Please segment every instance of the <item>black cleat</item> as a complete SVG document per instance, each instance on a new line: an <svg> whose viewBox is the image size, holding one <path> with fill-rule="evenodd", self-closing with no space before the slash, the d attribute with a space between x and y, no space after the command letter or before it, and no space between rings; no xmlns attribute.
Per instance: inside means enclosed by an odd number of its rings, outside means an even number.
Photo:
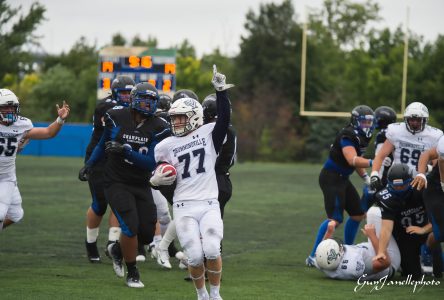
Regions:
<svg viewBox="0 0 444 300"><path fill-rule="evenodd" d="M85 240L85 244L88 258L91 263L100 263L101 261L101 260L97 246L97 242L89 243Z"/></svg>
<svg viewBox="0 0 444 300"><path fill-rule="evenodd" d="M138 271L136 267L135 269L130 272L128 272L126 280L127 286L133 288L143 288L144 286L144 285L140 280L140 276Z"/></svg>

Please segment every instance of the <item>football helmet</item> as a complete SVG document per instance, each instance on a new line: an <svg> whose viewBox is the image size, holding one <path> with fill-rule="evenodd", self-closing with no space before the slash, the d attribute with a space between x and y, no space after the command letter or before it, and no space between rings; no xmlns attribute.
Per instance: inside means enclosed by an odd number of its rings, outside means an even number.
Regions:
<svg viewBox="0 0 444 300"><path fill-rule="evenodd" d="M20 111L19 101L17 97L11 90L7 89L0 89L0 121L7 125L14 124L12 123L16 122Z"/></svg>
<svg viewBox="0 0 444 300"><path fill-rule="evenodd" d="M371 137L374 129L374 114L373 110L369 107L365 105L359 105L354 108L351 113L351 123L355 130L357 130L359 134L365 136L369 139Z"/></svg>
<svg viewBox="0 0 444 300"><path fill-rule="evenodd" d="M111 87L112 95L112 99L117 101L119 105L120 105L128 107L130 102L130 93L134 86L135 86L135 82L134 81L131 77L123 75L118 75L112 82Z"/></svg>
<svg viewBox="0 0 444 300"><path fill-rule="evenodd" d="M171 119L171 127L173 135L178 136L182 136L186 135L190 132L200 127L203 123L203 109L200 103L196 100L192 98L181 98L174 102L173 103L169 111L169 115Z"/></svg>
<svg viewBox="0 0 444 300"><path fill-rule="evenodd" d="M423 131L428 121L429 115L428 108L423 104L419 102L413 102L407 106L404 112L404 119L406 126L407 130L413 134L418 133Z"/></svg>
<svg viewBox="0 0 444 300"><path fill-rule="evenodd" d="M177 100L183 98L191 98L196 100L199 101L197 94L191 90L187 89L182 89L180 90L179 90L174 93L172 102L174 103Z"/></svg>
<svg viewBox="0 0 444 300"><path fill-rule="evenodd" d="M202 101L203 113L204 123L208 123L217 117L217 113L216 96L215 94L210 94Z"/></svg>
<svg viewBox="0 0 444 300"><path fill-rule="evenodd" d="M387 175L387 186L389 191L395 194L399 195L405 193L411 189L410 183L412 180L412 172L408 165L404 164L398 164L393 164L389 169Z"/></svg>
<svg viewBox="0 0 444 300"><path fill-rule="evenodd" d="M157 111L166 111L166 112L170 109L172 100L171 97L166 94L160 94L159 96L159 100L157 106Z"/></svg>
<svg viewBox="0 0 444 300"><path fill-rule="evenodd" d="M317 264L320 269L327 270L331 271L337 269L341 262L345 251L344 247L342 242L336 239L330 239L326 239L321 242L316 249L315 259Z"/></svg>
<svg viewBox="0 0 444 300"><path fill-rule="evenodd" d="M396 122L396 117L397 119L396 112L391 107L385 106L380 106L374 111L375 123L375 128L378 129L386 129L388 125Z"/></svg>
<svg viewBox="0 0 444 300"><path fill-rule="evenodd" d="M151 84L147 82L141 82L134 86L130 94L131 103L130 106L133 109L146 116L152 116L156 111L157 105L159 97L157 89Z"/></svg>

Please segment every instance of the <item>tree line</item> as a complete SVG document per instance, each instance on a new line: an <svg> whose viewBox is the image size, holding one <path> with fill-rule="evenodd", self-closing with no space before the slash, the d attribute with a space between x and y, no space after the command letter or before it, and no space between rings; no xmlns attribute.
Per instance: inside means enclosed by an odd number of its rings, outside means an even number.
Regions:
<svg viewBox="0 0 444 300"><path fill-rule="evenodd" d="M211 92L211 67L215 62L237 87L231 94L233 109L233 122L238 134L238 157L243 160L282 161L318 161L326 157L333 135L349 121L343 118L300 117L299 112L300 79L303 25L290 0L284 0L281 4L270 3L260 4L258 11L249 11L245 18L245 35L241 37L239 54L233 57L226 56L217 49L198 58L194 47L186 40L171 46L177 48L177 89L186 88L194 90L202 99ZM373 108L387 104L400 113L404 42L404 33L400 27L393 30L387 28L377 29L371 26L380 20L378 5L370 0L358 3L347 0L325 0L321 9L310 11L308 15L306 94L306 109L320 111L350 111L355 105L366 104ZM33 4L28 12L24 12L7 4L5 0L0 0L0 74L1 86L15 91L21 101L23 114L35 121L52 121L53 113L49 108L62 99L68 99L72 108L70 122L90 122L96 101L98 46L87 42L85 38L80 38L67 53L55 55L45 55L32 50L32 45L38 45L38 39L32 34L44 18L45 7L38 3ZM420 101L429 107L431 116L430 123L440 128L444 120L444 36L439 36L434 42L427 41L413 32L409 32L407 102ZM116 33L111 38L110 45L144 46L157 47L157 38L148 34L146 40L137 35L128 42L120 33Z"/></svg>

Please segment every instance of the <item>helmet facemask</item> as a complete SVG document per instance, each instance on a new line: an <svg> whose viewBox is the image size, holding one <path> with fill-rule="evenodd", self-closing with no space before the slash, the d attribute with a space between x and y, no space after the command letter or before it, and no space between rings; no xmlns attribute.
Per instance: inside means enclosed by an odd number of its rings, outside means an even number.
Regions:
<svg viewBox="0 0 444 300"><path fill-rule="evenodd" d="M374 116L372 115L361 115L359 116L354 118L354 127L360 134L365 136L369 138L371 137L374 129L374 124L373 119L374 121Z"/></svg>
<svg viewBox="0 0 444 300"><path fill-rule="evenodd" d="M413 134L421 132L424 130L428 120L426 119L428 118L413 116L409 117L405 117L404 120L408 131L412 133Z"/></svg>
<svg viewBox="0 0 444 300"><path fill-rule="evenodd" d="M147 91L147 93L137 93L134 98L131 99L131 108L135 110L144 115L149 116L153 115L156 111L156 110L158 99L157 95L153 93L148 93L151 91Z"/></svg>
<svg viewBox="0 0 444 300"><path fill-rule="evenodd" d="M0 121L6 125L10 125L17 121L20 110L19 105L19 103L14 103L13 101L9 101L9 102L3 105L0 105Z"/></svg>
<svg viewBox="0 0 444 300"><path fill-rule="evenodd" d="M131 102L130 93L132 88L128 89L115 89L116 101L120 104L119 105L127 107L129 106Z"/></svg>

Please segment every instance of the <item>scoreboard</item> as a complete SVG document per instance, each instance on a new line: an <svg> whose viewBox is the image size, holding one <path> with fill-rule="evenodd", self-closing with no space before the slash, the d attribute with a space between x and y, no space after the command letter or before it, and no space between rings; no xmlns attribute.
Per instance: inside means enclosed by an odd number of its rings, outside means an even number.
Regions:
<svg viewBox="0 0 444 300"><path fill-rule="evenodd" d="M98 86L97 95L98 99L104 98L111 93L110 87L113 80L119 75L126 75L132 78L136 83L143 82L148 82L154 85L160 93L171 94L175 92L176 82L176 49L162 49L143 47L131 47L113 46L104 48L99 51L99 62L97 86Z"/></svg>

